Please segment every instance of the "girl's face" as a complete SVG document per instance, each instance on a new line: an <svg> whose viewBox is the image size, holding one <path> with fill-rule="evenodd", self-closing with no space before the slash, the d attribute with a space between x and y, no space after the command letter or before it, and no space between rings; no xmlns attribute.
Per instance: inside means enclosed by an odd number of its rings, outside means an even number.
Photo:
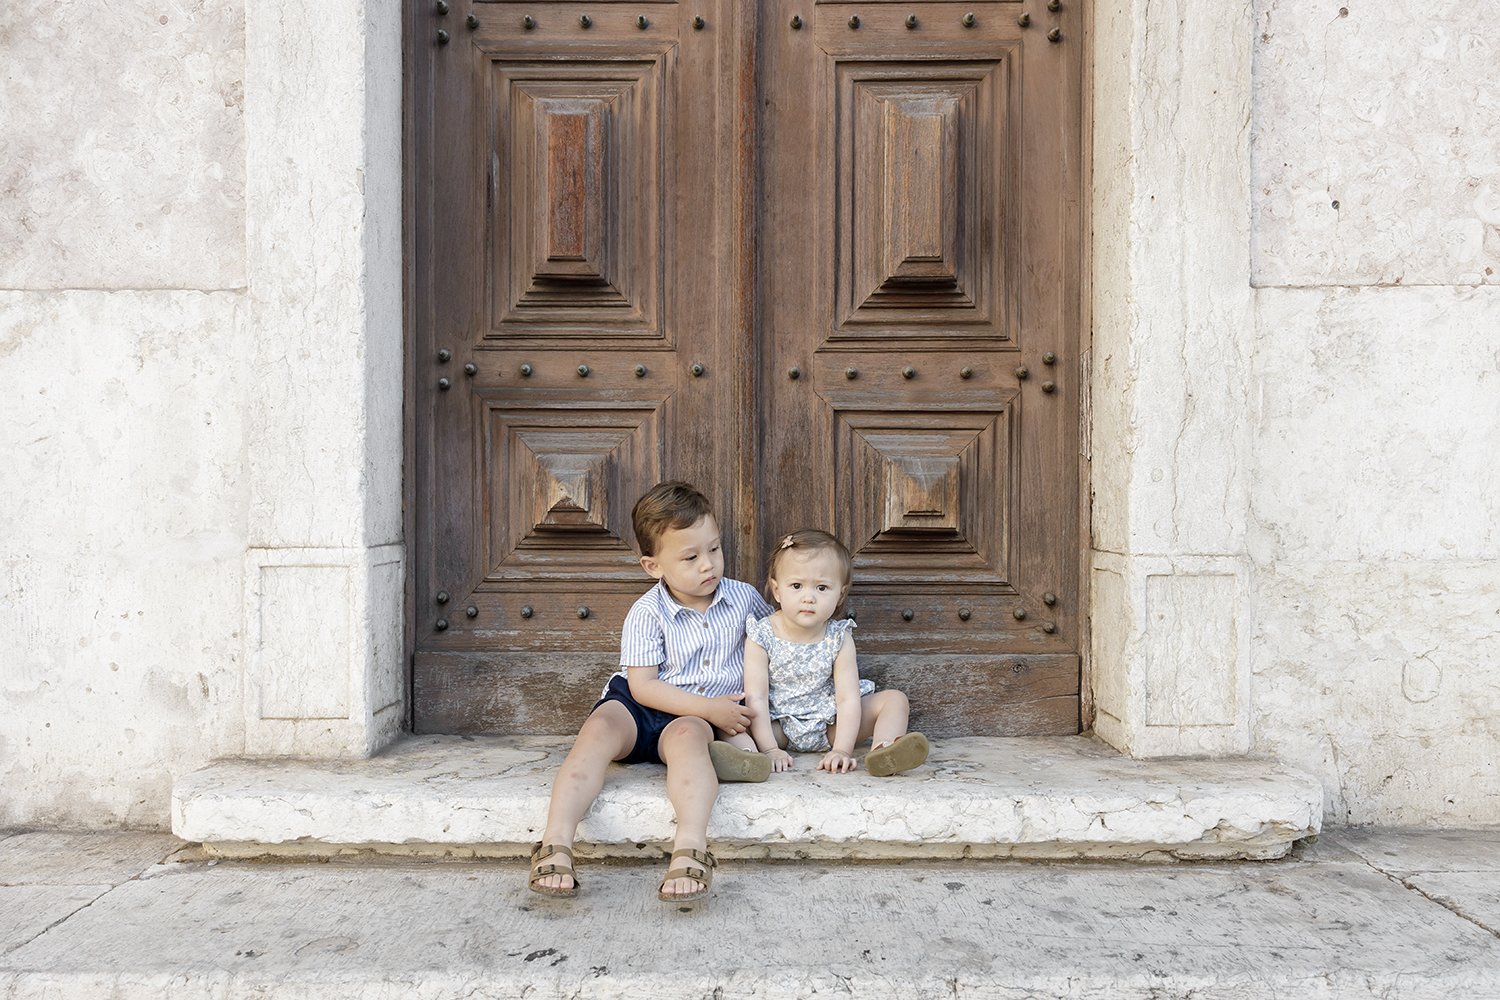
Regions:
<svg viewBox="0 0 1500 1000"><path fill-rule="evenodd" d="M814 628L826 622L841 602L847 590L847 581L843 576L841 564L834 552L824 549L799 551L794 549L781 555L770 583L772 596L786 618L796 625L806 628Z"/></svg>

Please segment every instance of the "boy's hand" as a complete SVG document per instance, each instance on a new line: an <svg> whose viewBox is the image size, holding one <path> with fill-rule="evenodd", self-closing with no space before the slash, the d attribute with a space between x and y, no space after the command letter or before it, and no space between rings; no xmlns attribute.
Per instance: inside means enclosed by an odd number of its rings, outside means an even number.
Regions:
<svg viewBox="0 0 1500 1000"><path fill-rule="evenodd" d="M748 730L754 713L739 700L744 697L743 693L735 693L710 699L710 707L706 715L707 720L720 730L730 735L737 735Z"/></svg>
<svg viewBox="0 0 1500 1000"><path fill-rule="evenodd" d="M793 758L785 749L776 748L765 752L771 763L771 768L773 772L789 771L793 766Z"/></svg>
<svg viewBox="0 0 1500 1000"><path fill-rule="evenodd" d="M824 770L834 773L849 772L854 770L857 765L857 761L852 755L834 748L826 753L817 766L817 770Z"/></svg>

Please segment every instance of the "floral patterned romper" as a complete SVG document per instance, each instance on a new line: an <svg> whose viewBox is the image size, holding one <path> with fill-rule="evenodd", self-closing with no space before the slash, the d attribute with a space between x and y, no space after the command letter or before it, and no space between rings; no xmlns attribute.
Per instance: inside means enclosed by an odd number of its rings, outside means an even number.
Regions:
<svg viewBox="0 0 1500 1000"><path fill-rule="evenodd" d="M801 643L782 639L774 633L769 617L760 620L746 618L746 635L766 651L769 662L769 708L772 719L780 722L790 750L798 752L814 752L830 750L826 727L837 720L833 665L850 629L855 628L855 621L848 619L827 621L823 639L812 643ZM859 693L862 698L875 690L874 681L860 679Z"/></svg>

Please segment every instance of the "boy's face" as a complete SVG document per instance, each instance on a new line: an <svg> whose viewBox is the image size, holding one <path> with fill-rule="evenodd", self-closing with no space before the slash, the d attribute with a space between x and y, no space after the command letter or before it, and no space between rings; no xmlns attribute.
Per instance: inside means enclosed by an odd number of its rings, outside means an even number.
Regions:
<svg viewBox="0 0 1500 1000"><path fill-rule="evenodd" d="M658 539L655 555L641 557L642 568L654 578L664 581L674 598L685 606L701 611L708 607L722 576L724 562L720 533L713 515L706 515L691 526L680 529L668 529Z"/></svg>

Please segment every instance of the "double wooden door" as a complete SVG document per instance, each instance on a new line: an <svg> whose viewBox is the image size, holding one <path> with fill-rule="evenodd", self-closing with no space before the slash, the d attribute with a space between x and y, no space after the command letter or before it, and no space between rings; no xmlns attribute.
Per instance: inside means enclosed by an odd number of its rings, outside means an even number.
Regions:
<svg viewBox="0 0 1500 1000"><path fill-rule="evenodd" d="M665 477L694 481L719 508L730 575L759 582L771 540L796 527L824 527L855 553L854 610L863 673L911 694L916 722L933 735L1075 733L1079 725L1080 403L1081 12L1076 1L979 2L533 3L446 0L412 15L413 283L409 478L414 720L418 732L561 732L574 730L616 663L623 614L650 582L637 565L628 516L635 497Z"/></svg>

